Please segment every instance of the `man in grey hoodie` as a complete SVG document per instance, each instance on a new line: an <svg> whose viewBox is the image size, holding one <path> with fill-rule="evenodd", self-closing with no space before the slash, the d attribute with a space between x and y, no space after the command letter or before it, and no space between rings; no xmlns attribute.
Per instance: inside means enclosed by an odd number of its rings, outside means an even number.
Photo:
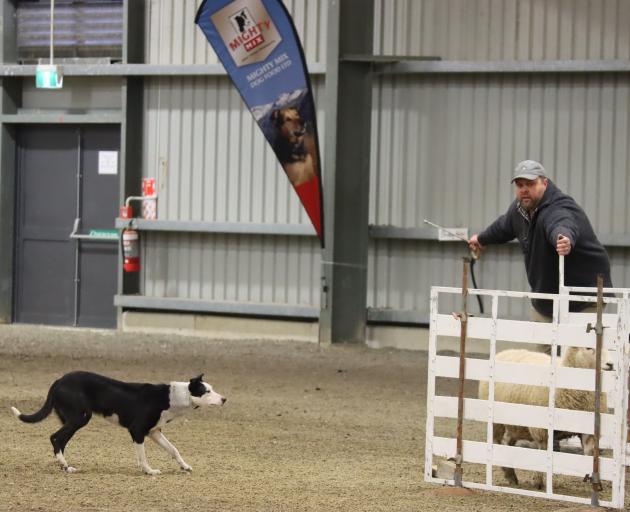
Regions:
<svg viewBox="0 0 630 512"><path fill-rule="evenodd" d="M515 187L516 199L512 202L507 211L482 232L471 237L468 243L471 249L478 252L483 250L487 245L505 243L517 238L524 256L526 272L532 291L540 293L558 293L559 284L558 255L565 256L565 284L569 286L596 286L597 274L603 274L605 287L611 287L610 266L607 252L597 238L586 214L573 198L563 193L548 177L543 165L533 160L525 160L516 165L512 179ZM553 301L532 298L532 320L551 322ZM594 311L593 303L583 302L570 302L570 311Z"/></svg>

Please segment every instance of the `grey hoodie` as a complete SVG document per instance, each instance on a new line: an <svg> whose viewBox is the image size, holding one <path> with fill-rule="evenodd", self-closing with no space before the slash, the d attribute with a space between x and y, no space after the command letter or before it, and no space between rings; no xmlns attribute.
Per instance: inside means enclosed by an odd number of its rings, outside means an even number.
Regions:
<svg viewBox="0 0 630 512"><path fill-rule="evenodd" d="M559 233L570 238L572 248L570 254L565 257L565 284L569 286L596 286L597 274L601 273L604 278L604 287L611 287L610 266L607 252L597 238L585 213L573 198L565 194L549 180L547 188L539 204L530 220L516 199L504 214L477 236L482 245L505 243L517 237L524 256L527 278L533 292L544 293L557 293L559 285L558 258L556 250L556 243ZM532 304L537 311L547 316L552 316L553 308L552 302L547 300L533 299ZM591 304L584 302L571 302L570 311L580 311Z"/></svg>

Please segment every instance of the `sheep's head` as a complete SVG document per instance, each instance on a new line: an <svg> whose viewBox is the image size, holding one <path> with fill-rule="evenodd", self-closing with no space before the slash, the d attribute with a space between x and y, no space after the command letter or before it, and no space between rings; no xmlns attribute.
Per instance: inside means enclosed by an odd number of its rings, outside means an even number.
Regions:
<svg viewBox="0 0 630 512"><path fill-rule="evenodd" d="M596 354L595 349L582 347L569 347L564 351L563 358L563 366L577 368L595 368L596 362ZM602 348L601 363L602 370L612 370L613 366L609 359L608 351Z"/></svg>
<svg viewBox="0 0 630 512"><path fill-rule="evenodd" d="M595 436L588 434L581 434L581 438L583 450L584 455L588 456L592 456L594 454L595 444Z"/></svg>

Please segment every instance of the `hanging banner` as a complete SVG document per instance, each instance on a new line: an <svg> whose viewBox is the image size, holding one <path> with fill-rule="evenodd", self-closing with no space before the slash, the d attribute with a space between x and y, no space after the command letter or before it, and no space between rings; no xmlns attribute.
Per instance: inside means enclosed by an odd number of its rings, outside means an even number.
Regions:
<svg viewBox="0 0 630 512"><path fill-rule="evenodd" d="M195 20L210 43L271 146L287 176L299 197L314 227L323 247L323 207L321 181L321 171L315 108L310 81L300 41L290 15L281 0L203 0Z"/></svg>

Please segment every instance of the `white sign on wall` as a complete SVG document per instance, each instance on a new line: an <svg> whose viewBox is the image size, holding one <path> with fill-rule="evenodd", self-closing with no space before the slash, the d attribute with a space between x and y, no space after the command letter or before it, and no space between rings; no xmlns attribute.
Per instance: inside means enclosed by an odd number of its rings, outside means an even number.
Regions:
<svg viewBox="0 0 630 512"><path fill-rule="evenodd" d="M443 241L453 241L458 242L463 240L461 239L468 239L468 228L453 227L455 228L440 228L438 231L438 240L442 242Z"/></svg>
<svg viewBox="0 0 630 512"><path fill-rule="evenodd" d="M98 175L116 175L118 172L118 151L98 151Z"/></svg>

